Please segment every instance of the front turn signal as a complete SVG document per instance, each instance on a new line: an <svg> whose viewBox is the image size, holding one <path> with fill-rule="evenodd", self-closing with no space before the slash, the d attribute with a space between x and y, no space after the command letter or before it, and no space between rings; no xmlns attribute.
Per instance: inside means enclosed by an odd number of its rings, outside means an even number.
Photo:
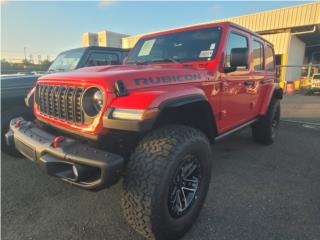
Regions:
<svg viewBox="0 0 320 240"><path fill-rule="evenodd" d="M112 113L111 117L114 119L129 120L142 121L150 119L157 116L159 112L159 109L157 108L149 109L145 110L135 109L127 109L115 108L112 112Z"/></svg>

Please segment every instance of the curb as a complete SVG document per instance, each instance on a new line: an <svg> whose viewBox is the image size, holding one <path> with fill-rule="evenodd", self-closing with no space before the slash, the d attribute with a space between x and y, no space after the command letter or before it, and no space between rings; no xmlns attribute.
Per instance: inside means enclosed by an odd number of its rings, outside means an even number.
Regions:
<svg viewBox="0 0 320 240"><path fill-rule="evenodd" d="M279 121L292 123L304 125L305 124L307 125L320 126L320 121L319 123L315 122L310 122L300 121L294 120L280 119L281 120Z"/></svg>

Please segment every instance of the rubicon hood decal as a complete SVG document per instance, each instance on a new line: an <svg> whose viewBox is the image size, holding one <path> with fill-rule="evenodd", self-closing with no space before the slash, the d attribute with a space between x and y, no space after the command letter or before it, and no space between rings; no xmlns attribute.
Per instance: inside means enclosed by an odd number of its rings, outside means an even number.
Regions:
<svg viewBox="0 0 320 240"><path fill-rule="evenodd" d="M135 78L134 81L135 85L137 86L155 84L164 83L168 83L184 81L188 81L201 80L201 75L199 74L182 74L178 75L172 75L153 77L139 78Z"/></svg>

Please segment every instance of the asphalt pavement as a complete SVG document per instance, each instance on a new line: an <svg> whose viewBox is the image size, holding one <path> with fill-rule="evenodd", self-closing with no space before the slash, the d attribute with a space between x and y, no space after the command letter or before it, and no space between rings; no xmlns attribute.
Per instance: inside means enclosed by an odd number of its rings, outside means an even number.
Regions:
<svg viewBox="0 0 320 240"><path fill-rule="evenodd" d="M215 239L219 240L228 239L277 239L281 240L290 239L316 240L320 238L320 126L301 123L281 122L279 136L274 144L270 146L264 146L252 142L250 129L245 129L216 143L212 148L214 154L213 158L212 179L206 203L196 223L183 239L188 240L195 239L200 240ZM141 239L139 235L129 228L121 214L119 193L121 189L121 182L110 189L94 193L78 189L47 175L30 161L2 154L1 169L2 239L47 239L83 239L98 240L102 239L133 240ZM286 99L283 104L285 108L284 114L291 101ZM317 117L312 116L303 120L318 121ZM320 104L320 97L314 101Z"/></svg>

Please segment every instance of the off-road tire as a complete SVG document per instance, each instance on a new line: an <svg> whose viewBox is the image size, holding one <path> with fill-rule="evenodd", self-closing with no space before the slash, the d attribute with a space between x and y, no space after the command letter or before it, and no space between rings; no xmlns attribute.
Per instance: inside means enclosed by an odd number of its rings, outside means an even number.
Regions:
<svg viewBox="0 0 320 240"><path fill-rule="evenodd" d="M253 138L256 142L264 144L269 145L273 143L277 134L278 127L280 119L280 102L278 99L272 98L268 108L267 114L261 117L252 127L252 134Z"/></svg>
<svg viewBox="0 0 320 240"><path fill-rule="evenodd" d="M205 199L208 189L211 176L211 149L207 138L203 133L195 129L189 127L178 125L173 125L160 128L155 130L146 136L138 145L130 159L124 177L122 193L122 205L124 216L132 228L148 239L178 239L187 232L199 214ZM198 190L198 194L190 208L183 216L175 218L170 215L168 206L169 202L168 197L169 186L176 171L179 165L187 154L194 154L199 160L201 172L201 179Z"/></svg>

